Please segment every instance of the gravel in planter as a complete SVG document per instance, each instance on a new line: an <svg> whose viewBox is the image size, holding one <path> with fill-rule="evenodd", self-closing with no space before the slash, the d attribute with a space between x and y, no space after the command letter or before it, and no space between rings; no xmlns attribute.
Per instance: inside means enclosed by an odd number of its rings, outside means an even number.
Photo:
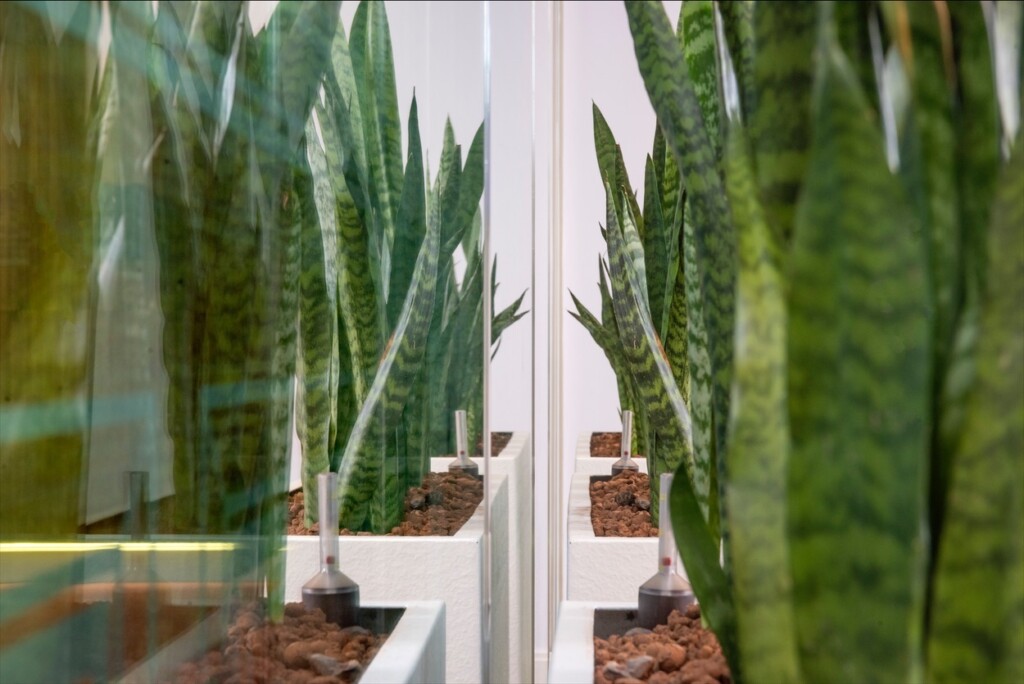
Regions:
<svg viewBox="0 0 1024 684"><path fill-rule="evenodd" d="M642 681L651 684L728 684L732 681L727 663L713 633L701 626L699 605L692 605L682 614L673 610L666 625L658 625L653 631L640 628L631 629L623 635L613 635L606 639L594 637L595 660L594 684L635 684Z"/></svg>
<svg viewBox="0 0 1024 684"><path fill-rule="evenodd" d="M482 501L483 493L483 484L481 480L466 474L442 472L438 473L428 473L421 485L408 489L405 499L405 510L402 523L392 529L388 536L452 536L467 522ZM289 495L289 520L287 535L319 535L318 523L307 529L304 523L304 496L301 491ZM341 528L340 535L372 536L370 532L356 532Z"/></svg>
<svg viewBox="0 0 1024 684"><path fill-rule="evenodd" d="M657 537L659 533L658 528L653 526L650 511L650 482L648 474L631 471L625 471L609 479L592 481L590 486L591 508L591 519L595 536L600 537Z"/></svg>
<svg viewBox="0 0 1024 684"><path fill-rule="evenodd" d="M288 603L285 608L285 619L280 625L267 622L255 607L238 610L222 648L208 653L198 660L180 665L171 678L162 681L175 684L192 684L198 682L222 682L226 684L269 682L283 682L289 684L331 684L356 682L387 638L358 626L343 629L325 620L323 612L318 609L309 612L301 603Z"/></svg>

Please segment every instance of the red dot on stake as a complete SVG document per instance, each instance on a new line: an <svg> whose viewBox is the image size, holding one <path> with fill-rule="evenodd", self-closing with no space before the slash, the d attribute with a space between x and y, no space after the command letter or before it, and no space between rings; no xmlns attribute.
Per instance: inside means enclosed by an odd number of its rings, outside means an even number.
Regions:
<svg viewBox="0 0 1024 684"><path fill-rule="evenodd" d="M333 564L334 562L334 557L332 556L327 556L326 559L325 558L327 564Z"/></svg>
<svg viewBox="0 0 1024 684"><path fill-rule="evenodd" d="M661 561L662 566L667 566L671 565L671 559L668 557L663 557Z"/></svg>

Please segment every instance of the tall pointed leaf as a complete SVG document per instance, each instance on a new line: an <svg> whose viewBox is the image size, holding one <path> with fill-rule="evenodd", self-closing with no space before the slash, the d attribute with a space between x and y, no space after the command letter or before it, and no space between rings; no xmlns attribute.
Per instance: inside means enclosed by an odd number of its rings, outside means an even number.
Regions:
<svg viewBox="0 0 1024 684"><path fill-rule="evenodd" d="M705 127L717 161L721 159L723 148L723 132L720 123L719 106L722 100L719 90L719 82L717 46L714 22L714 7L711 0L689 0L682 4L677 30L682 35L683 53L702 113Z"/></svg>
<svg viewBox="0 0 1024 684"><path fill-rule="evenodd" d="M735 238L726 197L717 168L715 153L704 123L701 108L675 35L661 4L650 0L639 0L625 3L638 63L652 105L681 171L693 222L696 253L713 384L714 429L717 448L724 453L731 379L735 276Z"/></svg>
<svg viewBox="0 0 1024 684"><path fill-rule="evenodd" d="M808 681L914 681L920 678L925 542L923 531L927 453L928 339L926 276L922 248L903 187L888 171L883 139L855 75L830 34L822 43L817 76L812 147L796 221L791 268L788 356L792 448L788 486L793 592L799 650L804 674ZM857 610L849 610L851 596L856 596Z"/></svg>
<svg viewBox="0 0 1024 684"><path fill-rule="evenodd" d="M786 485L789 436L787 396L785 287L773 240L764 221L740 129L732 129L729 136L725 171L738 238L739 271L737 285L735 371L730 422L730 448L725 470L727 476L724 487L729 520L732 579L737 619L737 641L742 657L742 669L768 682L795 682L801 680L795 645L786 519Z"/></svg>
<svg viewBox="0 0 1024 684"><path fill-rule="evenodd" d="M759 3L755 16L756 54L754 72L757 102L751 117L750 133L753 141L758 186L768 225L782 245L790 240L798 194L805 174L810 136L811 96L814 60L808 57L813 53L817 18L817 3L802 1Z"/></svg>
<svg viewBox="0 0 1024 684"><path fill-rule="evenodd" d="M952 468L947 518L939 552L928 654L930 679L937 682L992 681L1020 681L1024 676L1024 424L1024 319L1020 305L1024 298L1024 194L1024 136L1018 134L1014 151L1000 178L989 234L987 295L981 318L977 363L977 381L970 395L967 416Z"/></svg>
<svg viewBox="0 0 1024 684"><path fill-rule="evenodd" d="M376 533L387 532L400 521L403 497L401 472L386 460L394 457L394 450L386 448L385 437L399 422L410 392L410 385L421 367L435 294L440 226L435 213L431 217L399 322L385 350L372 385L355 423L340 464L338 489L341 493L340 520L342 525L354 530L360 529L368 516Z"/></svg>
<svg viewBox="0 0 1024 684"><path fill-rule="evenodd" d="M706 517L708 505L709 473L698 471L693 459L691 429L689 415L652 325L647 308L642 303L642 286L627 253L627 247L616 221L610 186L606 185L610 279L612 286L612 300L625 357L640 394L638 398L643 406L651 425L656 427L657 450L646 454L651 478L657 480L661 472L675 472L680 465L685 466L686 476L693 480L702 512ZM656 508L658 493L652 490L651 509Z"/></svg>

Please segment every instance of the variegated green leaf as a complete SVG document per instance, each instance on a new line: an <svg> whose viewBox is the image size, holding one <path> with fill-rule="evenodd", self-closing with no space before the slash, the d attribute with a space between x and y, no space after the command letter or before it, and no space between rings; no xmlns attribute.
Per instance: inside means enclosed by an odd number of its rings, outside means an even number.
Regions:
<svg viewBox="0 0 1024 684"><path fill-rule="evenodd" d="M387 304L387 323L389 328L394 328L404 301L402 294L407 293L416 257L426 231L425 187L423 173L423 160L419 130L416 98L413 96L408 121L409 150L397 222L390 272L389 296Z"/></svg>
<svg viewBox="0 0 1024 684"><path fill-rule="evenodd" d="M735 283L735 237L729 218L728 204L718 171L714 150L704 124L701 108L675 35L660 3L649 0L639 0L625 3L636 54L644 83L662 129L681 170L693 221L696 255L713 385L712 399L716 447L724 453L732 368L733 306Z"/></svg>
<svg viewBox="0 0 1024 684"><path fill-rule="evenodd" d="M389 458L395 458L394 451L387 448L385 437L400 422L413 379L419 374L429 331L435 293L440 229L436 209L429 218L427 231L399 321L385 350L372 385L351 433L340 464L338 489L341 494L340 517L341 525L359 531L368 520L376 533L386 532L399 522L404 495L402 470L385 461Z"/></svg>
<svg viewBox="0 0 1024 684"><path fill-rule="evenodd" d="M787 391L785 286L776 248L759 204L741 129L730 130L725 167L726 183L737 231L739 266L737 284L735 370L730 421L730 444L723 488L728 514L733 596L736 607L736 638L742 658L742 671L769 682L799 682L801 678L796 652L786 521L787 469L789 446Z"/></svg>
<svg viewBox="0 0 1024 684"><path fill-rule="evenodd" d="M297 357L298 386L296 416L296 427L303 456L303 482L307 525L315 521L317 496L316 475L329 470L333 445L331 438L336 436L338 412L337 400L338 382L338 318L337 219L335 211L335 195L327 177L327 162L310 119L306 132L308 162L311 171L309 179L299 184L298 191L302 209L300 295L298 323L300 343Z"/></svg>
<svg viewBox="0 0 1024 684"><path fill-rule="evenodd" d="M390 34L384 2L361 2L354 16L351 30L350 55L361 112L369 178L372 189L370 195L382 225L376 229L383 245L392 245L403 182L400 126Z"/></svg>
<svg viewBox="0 0 1024 684"><path fill-rule="evenodd" d="M683 242L680 258L680 270L683 280L682 287L685 292L687 351L689 366L689 395L693 433L694 458L699 469L714 472L717 468L714 438L713 391L710 356L704 320L694 233L688 210L684 209ZM719 534L718 519L717 492L709 484L709 529L716 540Z"/></svg>
<svg viewBox="0 0 1024 684"><path fill-rule="evenodd" d="M653 160L648 155L645 168L644 205L643 221L645 228L643 243L644 261L646 272L646 289L653 322L660 339L666 340L673 283L670 279L672 251L668 240L670 228L664 217L659 183L655 173Z"/></svg>
<svg viewBox="0 0 1024 684"><path fill-rule="evenodd" d="M951 470L950 493L936 571L928 648L928 679L935 682L1020 681L1024 676L1024 423L1024 317L1020 306L1024 298L1024 159L1024 136L1018 134L1012 157L1003 170L993 207L988 240L988 283L980 323L977 362L977 380L969 396L967 414Z"/></svg>
<svg viewBox="0 0 1024 684"><path fill-rule="evenodd" d="M754 18L756 53L754 68L756 103L751 116L750 134L752 139L757 182L767 222L780 245L787 244L792 234L796 205L806 169L811 127L811 97L818 7L816 2L794 1L758 3Z"/></svg>
<svg viewBox="0 0 1024 684"><path fill-rule="evenodd" d="M713 149L716 161L721 159L723 148L723 132L720 123L719 106L722 100L720 91L717 46L714 22L714 6L711 0L688 0L682 4L677 30L682 40L683 52L695 93L699 102L707 135Z"/></svg>
<svg viewBox="0 0 1024 684"><path fill-rule="evenodd" d="M748 113L754 111L756 96L756 90L754 72L755 47L754 30L754 16L755 2L751 0L725 0L717 3L722 19L723 31L735 70L743 112Z"/></svg>
<svg viewBox="0 0 1024 684"><path fill-rule="evenodd" d="M834 34L826 34L818 62L813 133L806 183L801 193L791 258L788 339L790 424L792 437L788 495L794 606L802 670L808 681L915 681L921 679L921 626L925 591L925 536L929 371L926 275L923 246L903 187L888 170L883 139L855 74L839 49ZM851 596L857 596L857 610L849 610Z"/></svg>
<svg viewBox="0 0 1024 684"><path fill-rule="evenodd" d="M744 681L743 665L736 638L737 630L735 609L729 581L719 562L720 552L719 540L709 530L696 493L684 467L680 466L675 472L670 493L670 512L673 532L682 561L701 607L701 615L715 633L730 667L730 674L734 681Z"/></svg>
<svg viewBox="0 0 1024 684"><path fill-rule="evenodd" d="M646 455L651 478L657 481L662 472L674 472L682 463L688 477L695 482L702 510L706 516L707 507L708 473L696 470L693 457L689 415L653 327L647 308L642 303L642 282L633 269L626 242L616 220L611 187L606 184L610 280L612 287L612 301L624 354L639 393L638 399L656 433L657 450L650 449ZM651 510L656 508L658 492L652 489Z"/></svg>

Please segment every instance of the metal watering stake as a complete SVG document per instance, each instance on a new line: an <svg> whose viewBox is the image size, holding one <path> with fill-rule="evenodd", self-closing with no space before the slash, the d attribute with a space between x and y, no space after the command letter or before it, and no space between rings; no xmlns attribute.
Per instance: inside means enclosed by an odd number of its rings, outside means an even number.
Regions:
<svg viewBox="0 0 1024 684"><path fill-rule="evenodd" d="M630 410L622 410L622 434L620 450L620 458L612 464L612 475L614 476L625 471L630 471L639 472L639 464L631 458L631 448L633 429L633 412Z"/></svg>
<svg viewBox="0 0 1024 684"><path fill-rule="evenodd" d="M669 615L674 609L682 612L697 600L690 585L676 570L677 549L674 540L669 509L669 496L673 475L667 473L660 476L659 565L657 573L642 585L639 590L639 623L641 627L652 629L659 624L666 624Z"/></svg>
<svg viewBox="0 0 1024 684"><path fill-rule="evenodd" d="M479 477L479 471L478 467L468 456L468 445L467 412L464 410L458 410L454 411L455 419L456 441L457 454L456 460L451 463L448 468L449 472L462 472L471 475L475 477Z"/></svg>
<svg viewBox="0 0 1024 684"><path fill-rule="evenodd" d="M320 608L324 613L327 621L335 623L344 628L357 624L359 607L359 586L338 569L338 554L339 548L337 523L339 514L338 508L337 473L327 472L318 475L318 511L321 567L319 572L302 587L302 601L308 609Z"/></svg>

